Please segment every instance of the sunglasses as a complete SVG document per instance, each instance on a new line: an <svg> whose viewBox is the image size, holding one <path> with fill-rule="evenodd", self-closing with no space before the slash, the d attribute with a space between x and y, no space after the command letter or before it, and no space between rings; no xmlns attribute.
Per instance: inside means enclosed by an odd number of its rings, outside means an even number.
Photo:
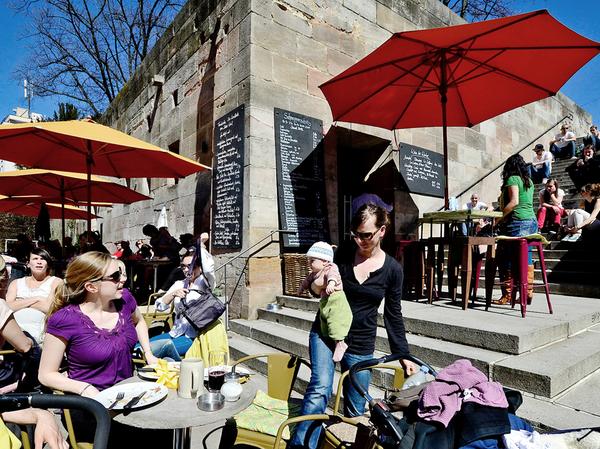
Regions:
<svg viewBox="0 0 600 449"><path fill-rule="evenodd" d="M98 279L101 281L109 281L115 283L115 284L120 282L122 277L124 277L123 273L119 270L118 270L105 277Z"/></svg>
<svg viewBox="0 0 600 449"><path fill-rule="evenodd" d="M376 233L382 228L379 229L373 232L357 232L351 231L350 233L351 237L355 239L359 239L363 241L371 240Z"/></svg>

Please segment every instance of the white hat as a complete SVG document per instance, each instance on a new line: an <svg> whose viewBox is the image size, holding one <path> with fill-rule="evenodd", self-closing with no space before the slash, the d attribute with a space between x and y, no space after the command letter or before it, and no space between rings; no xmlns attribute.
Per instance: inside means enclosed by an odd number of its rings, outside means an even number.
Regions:
<svg viewBox="0 0 600 449"><path fill-rule="evenodd" d="M333 251L332 246L325 242L320 241L313 244L310 248L306 254L308 258L309 257L320 259L329 262L333 262Z"/></svg>

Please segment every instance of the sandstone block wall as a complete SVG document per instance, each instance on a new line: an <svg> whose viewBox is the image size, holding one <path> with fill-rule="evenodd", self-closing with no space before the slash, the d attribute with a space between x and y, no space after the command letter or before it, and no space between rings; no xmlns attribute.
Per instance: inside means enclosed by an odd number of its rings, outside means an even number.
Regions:
<svg viewBox="0 0 600 449"><path fill-rule="evenodd" d="M337 230L337 154L335 138L328 134L332 124L330 109L317 86L336 75L379 46L394 32L456 24L462 21L436 0L190 0L106 113L105 120L108 124L166 148L178 149L179 153L211 166L212 158L212 132L214 120L242 104L246 104L245 131L244 247L248 247L278 227L273 108L278 107L323 120L326 136L326 173L331 231ZM560 95L513 111L473 127L449 129L450 195L456 195L478 179L486 177L470 190L479 191L483 201L495 201L499 186L499 173L488 174L511 154L532 142L542 133L541 141L546 144L554 130L548 130L569 112L574 115L573 126L580 134L585 132L592 118L567 98ZM185 232L200 232L209 226L210 173L204 173L178 181L139 179L128 181L131 186L154 197L152 201L126 206L117 206L103 213L105 241L140 238L143 224L156 222L158 211L163 205L167 206L171 233L175 236ZM228 273L228 283L235 284L239 275L243 276L238 296L233 303L233 314L254 317L257 307L273 300L273 295L281 292L281 274L278 244L267 246L246 264L238 261ZM396 228L410 226L417 214L439 208L443 200L396 192ZM442 152L442 136L439 127L396 131L396 140ZM342 127L392 141L392 133L382 129L350 124L336 124ZM153 75L163 75L166 81L160 90L152 84ZM217 266L234 257L236 253L217 255ZM417 206L408 215L402 207L409 202ZM526 149L524 155L528 160L531 155Z"/></svg>

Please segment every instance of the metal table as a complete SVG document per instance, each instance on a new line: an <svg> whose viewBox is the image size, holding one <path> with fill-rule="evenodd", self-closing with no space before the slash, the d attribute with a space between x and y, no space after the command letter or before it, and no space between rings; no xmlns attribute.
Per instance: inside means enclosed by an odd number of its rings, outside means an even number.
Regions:
<svg viewBox="0 0 600 449"><path fill-rule="evenodd" d="M243 391L239 400L235 402L225 402L225 406L221 410L213 412L206 412L198 409L196 399L185 399L178 397L176 390L169 389L168 396L160 402L144 408L132 410L126 415L119 411L113 416L114 420L120 423L138 428L155 429L167 429L174 430L173 449L189 449L191 442L191 428L208 425L233 416L248 407L254 399L257 389L256 383L251 379L243 384ZM135 376L118 383L120 384L143 381Z"/></svg>

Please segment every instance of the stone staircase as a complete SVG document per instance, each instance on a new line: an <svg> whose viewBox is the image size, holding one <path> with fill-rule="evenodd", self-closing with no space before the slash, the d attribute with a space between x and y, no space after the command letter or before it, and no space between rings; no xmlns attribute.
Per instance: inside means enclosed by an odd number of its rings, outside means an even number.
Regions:
<svg viewBox="0 0 600 449"><path fill-rule="evenodd" d="M548 315L544 295L537 293L525 319L520 318L519 307L494 306L486 313L483 302L465 311L443 299L430 305L423 302L403 301L404 317L411 353L437 367L443 367L460 358L468 359L492 379L524 392L526 405L524 417L542 426L564 428L564 422L600 424L600 391L590 387L600 385L600 304L596 299L553 295L554 315ZM277 351L286 351L308 359L308 333L318 307L318 300L286 296L279 296L276 301L283 307L275 312L260 308L257 320L236 319L231 321L230 342L232 357L237 358L250 354ZM376 344L376 355L389 352L387 337L380 312ZM386 373L375 373L372 382L375 390L389 386L391 380ZM309 369L302 369L296 387L301 395L309 379ZM582 409L573 398L590 396L596 397L587 411ZM250 367L261 373L266 373L266 365L261 360ZM564 397L571 400L564 404Z"/></svg>

